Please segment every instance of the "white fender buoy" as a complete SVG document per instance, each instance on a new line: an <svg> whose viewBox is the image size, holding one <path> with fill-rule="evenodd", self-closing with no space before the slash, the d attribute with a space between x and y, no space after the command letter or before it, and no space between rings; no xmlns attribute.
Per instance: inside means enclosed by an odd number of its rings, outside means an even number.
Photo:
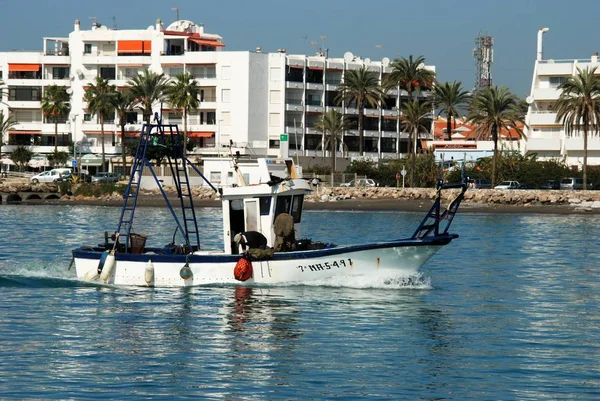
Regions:
<svg viewBox="0 0 600 401"><path fill-rule="evenodd" d="M116 258L115 257L114 251L111 251L107 257L103 267L100 275L100 279L106 284L108 280L112 274L114 269L115 263Z"/></svg>
<svg viewBox="0 0 600 401"><path fill-rule="evenodd" d="M180 269L180 277L184 280L188 280L192 278L193 277L193 273L191 269L187 263Z"/></svg>
<svg viewBox="0 0 600 401"><path fill-rule="evenodd" d="M96 268L94 268L90 270L84 275L84 281L89 282L97 280L99 277L99 275L97 271L98 269Z"/></svg>
<svg viewBox="0 0 600 401"><path fill-rule="evenodd" d="M145 270L144 279L148 286L152 285L154 281L155 271L154 266L151 260L149 260L146 265Z"/></svg>

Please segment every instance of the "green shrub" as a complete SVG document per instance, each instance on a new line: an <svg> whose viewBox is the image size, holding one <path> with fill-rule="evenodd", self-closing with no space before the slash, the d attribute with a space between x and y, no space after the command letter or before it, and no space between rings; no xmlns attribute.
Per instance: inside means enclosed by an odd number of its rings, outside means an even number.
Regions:
<svg viewBox="0 0 600 401"><path fill-rule="evenodd" d="M99 197L106 194L111 194L115 192L122 194L124 194L127 185L112 183L93 184L91 183L80 183L75 190L74 195L90 196Z"/></svg>

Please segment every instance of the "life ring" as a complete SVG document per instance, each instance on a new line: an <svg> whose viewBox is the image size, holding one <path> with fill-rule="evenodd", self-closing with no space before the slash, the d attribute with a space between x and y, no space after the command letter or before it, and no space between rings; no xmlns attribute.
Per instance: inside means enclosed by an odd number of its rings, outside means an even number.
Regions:
<svg viewBox="0 0 600 401"><path fill-rule="evenodd" d="M234 269L234 276L236 280L244 282L253 277L253 269L251 261L244 257L243 257L238 260Z"/></svg>

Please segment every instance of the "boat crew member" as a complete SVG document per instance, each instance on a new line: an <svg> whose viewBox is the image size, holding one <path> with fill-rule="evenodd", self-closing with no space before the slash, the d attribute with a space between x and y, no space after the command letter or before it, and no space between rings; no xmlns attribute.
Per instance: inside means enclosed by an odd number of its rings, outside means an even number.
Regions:
<svg viewBox="0 0 600 401"><path fill-rule="evenodd" d="M263 250L267 248L267 239L264 235L259 232L255 231L248 231L239 233L234 236L234 240L237 245L242 247L242 250L246 251L246 248L257 248Z"/></svg>

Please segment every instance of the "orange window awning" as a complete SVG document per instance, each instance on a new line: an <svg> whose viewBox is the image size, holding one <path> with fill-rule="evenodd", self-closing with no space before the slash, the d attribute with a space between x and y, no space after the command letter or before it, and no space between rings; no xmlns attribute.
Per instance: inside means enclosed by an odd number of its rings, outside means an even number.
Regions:
<svg viewBox="0 0 600 401"><path fill-rule="evenodd" d="M223 47L226 46L222 43L218 42L215 40L200 39L194 38L189 38L189 40L199 45L204 45L218 47Z"/></svg>
<svg viewBox="0 0 600 401"><path fill-rule="evenodd" d="M29 130L27 131L9 131L9 135L40 135L41 133L41 131L33 131Z"/></svg>
<svg viewBox="0 0 600 401"><path fill-rule="evenodd" d="M140 136L140 132L138 131L126 131L125 133L125 137L130 138L134 137L138 137ZM116 136L120 137L121 136L121 132L117 132L116 135Z"/></svg>
<svg viewBox="0 0 600 401"><path fill-rule="evenodd" d="M102 135L102 131L85 131L83 132L87 135ZM115 133L112 131L104 131L104 135L112 135Z"/></svg>
<svg viewBox="0 0 600 401"><path fill-rule="evenodd" d="M123 40L118 42L118 53L151 53L151 41L147 40Z"/></svg>
<svg viewBox="0 0 600 401"><path fill-rule="evenodd" d="M9 63L9 71L30 72L36 72L40 70L41 68L41 64L13 64Z"/></svg>
<svg viewBox="0 0 600 401"><path fill-rule="evenodd" d="M208 138L213 137L215 133L213 132L197 132L191 131L193 132L188 132L187 135L188 138Z"/></svg>

